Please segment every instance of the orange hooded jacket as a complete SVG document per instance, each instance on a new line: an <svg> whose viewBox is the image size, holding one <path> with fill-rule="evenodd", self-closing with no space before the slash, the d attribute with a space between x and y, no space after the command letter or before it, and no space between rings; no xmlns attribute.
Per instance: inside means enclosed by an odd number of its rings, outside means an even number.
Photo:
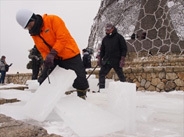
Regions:
<svg viewBox="0 0 184 137"><path fill-rule="evenodd" d="M79 54L80 52L80 51L75 41L69 32L65 25L65 24L61 18L55 15L50 15L44 14L42 18L43 18L43 26L40 35L52 48L52 49L56 50L58 54L57 55L62 58L62 60L68 59L73 57ZM50 49L48 47L39 36L32 36L33 39L37 48L41 54L44 60L45 60L46 56L50 53Z"/></svg>

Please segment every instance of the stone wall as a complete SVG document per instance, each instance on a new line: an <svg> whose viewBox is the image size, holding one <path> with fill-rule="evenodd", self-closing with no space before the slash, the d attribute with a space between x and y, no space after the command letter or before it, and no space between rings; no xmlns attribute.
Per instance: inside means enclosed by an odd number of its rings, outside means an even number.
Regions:
<svg viewBox="0 0 184 137"><path fill-rule="evenodd" d="M184 67L180 66L182 67L139 67L133 68L129 67L125 67L124 70L123 69L127 81L132 83L136 83L137 89L137 91L160 91L158 92L164 91L183 90L184 92ZM111 70L109 74L108 74L106 78L109 79L114 79L116 82L118 79L117 74L113 71L115 70ZM96 75L98 79L98 71L93 72L96 74Z"/></svg>
<svg viewBox="0 0 184 137"><path fill-rule="evenodd" d="M161 53L167 55L171 54L176 54L180 55L184 53L184 40L182 40L178 35L180 34L177 34L176 27L174 27L174 23L175 21L171 19L171 9L169 10L168 4L168 0L141 0L141 6L139 15L135 28L133 37L130 38L132 39L127 41L128 49L129 52L134 52L136 53L138 57L144 57L150 55L157 55ZM180 17L177 18L180 19Z"/></svg>
<svg viewBox="0 0 184 137"><path fill-rule="evenodd" d="M31 80L32 74L30 73L19 73L15 74L7 74L5 78L5 83L9 83L20 84L26 84L27 79L28 80Z"/></svg>
<svg viewBox="0 0 184 137"><path fill-rule="evenodd" d="M94 17L94 22L91 28L91 31L88 42L88 47L93 49L97 51L101 45L102 39L105 35L104 27L107 22L110 22L114 24L120 34L122 34L127 40L128 52L132 52L136 54L136 57L143 57L151 55L158 55L161 53L166 55L175 54L179 55L184 54L184 33L183 29L184 19L183 21L184 16L183 12L184 6L183 0L102 0L97 14L95 18ZM127 39L132 38L129 40Z"/></svg>
<svg viewBox="0 0 184 137"><path fill-rule="evenodd" d="M136 59L130 61L126 60L125 67L123 68L126 78L127 81L132 83L136 83L137 89L139 91L145 91L143 90L152 91L157 91L159 92L164 91L183 90L184 92L184 56L165 55L161 55L159 56L153 56L141 58L134 58ZM25 84L27 80L31 80L31 74L29 73L25 73L23 74L7 74L6 79L6 83ZM114 79L115 81L119 79L113 69L109 72L109 73L106 78L109 79ZM94 71L94 75L95 73L98 79L98 75L99 69ZM94 61L92 65L92 66L96 66L96 62ZM89 74L92 71L88 71Z"/></svg>
<svg viewBox="0 0 184 137"><path fill-rule="evenodd" d="M139 58L135 59L132 61L126 61L126 65L123 69L127 81L132 83L136 83L137 89L139 91L159 91L157 92L166 91L180 90L184 91L184 56L167 56L163 55L165 56L152 56L148 58ZM111 79L118 80L117 74L115 73L113 69L112 69L106 77L107 79ZM97 78L98 78L99 69L94 72L95 73Z"/></svg>

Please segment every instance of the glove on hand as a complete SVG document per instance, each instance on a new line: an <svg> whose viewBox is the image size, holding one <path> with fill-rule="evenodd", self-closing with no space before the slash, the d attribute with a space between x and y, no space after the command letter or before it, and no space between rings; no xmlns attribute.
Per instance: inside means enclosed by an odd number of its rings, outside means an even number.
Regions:
<svg viewBox="0 0 184 137"><path fill-rule="evenodd" d="M12 66L13 63L12 62L9 66L9 67Z"/></svg>
<svg viewBox="0 0 184 137"><path fill-rule="evenodd" d="M97 65L100 66L101 66L101 60L100 56L95 57L99 60L97 60Z"/></svg>
<svg viewBox="0 0 184 137"><path fill-rule="evenodd" d="M44 63L47 68L50 68L54 66L54 59L57 54L57 50L56 52L53 48L48 55L47 55Z"/></svg>
<svg viewBox="0 0 184 137"><path fill-rule="evenodd" d="M120 68L124 67L125 63L125 57L122 56L120 62L119 63L119 67L122 67Z"/></svg>

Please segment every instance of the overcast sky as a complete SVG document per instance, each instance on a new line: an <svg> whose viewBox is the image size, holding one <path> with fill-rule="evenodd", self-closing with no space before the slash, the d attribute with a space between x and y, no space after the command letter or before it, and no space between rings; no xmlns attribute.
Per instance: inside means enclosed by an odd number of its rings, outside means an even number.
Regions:
<svg viewBox="0 0 184 137"><path fill-rule="evenodd" d="M29 61L28 56L29 52L27 51L32 48L34 44L32 39L29 34L27 30L22 29L16 21L16 12L20 9L25 8L23 9L28 9L34 12L34 13L42 15L46 13L49 14L55 14L60 16L64 21L69 30L79 46L80 50L87 47L88 42L88 38L90 34L90 30L93 23L93 20L97 13L100 5L101 0L0 0L0 56L4 55L6 56L6 60L8 64L13 63L13 64L8 73L13 73L32 72L26 69L26 65Z"/></svg>

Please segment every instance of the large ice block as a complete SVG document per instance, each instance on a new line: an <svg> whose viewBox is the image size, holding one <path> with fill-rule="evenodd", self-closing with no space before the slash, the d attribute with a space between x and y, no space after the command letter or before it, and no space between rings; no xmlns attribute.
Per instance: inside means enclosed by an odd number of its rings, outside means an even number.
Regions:
<svg viewBox="0 0 184 137"><path fill-rule="evenodd" d="M115 114L121 117L121 118L124 122L125 125L124 130L127 133L134 133L136 129L136 123L135 119L136 111L136 84L134 83L123 82L117 81L119 82L110 82L109 85L108 94L109 110Z"/></svg>
<svg viewBox="0 0 184 137"><path fill-rule="evenodd" d="M50 82L49 84L48 79L48 78L41 84L33 95L28 101L24 107L24 112L27 117L38 121L44 121L51 112L56 105L56 104L62 96L65 96L65 91L66 91L70 88L73 83L73 79L74 80L76 76L74 72L71 70L67 70L56 66L56 67L49 76Z"/></svg>
<svg viewBox="0 0 184 137"><path fill-rule="evenodd" d="M118 131L122 131L124 127L124 124L121 118L111 113L100 108L95 105L88 102L74 95L70 95L68 96L60 99L55 108L55 111L73 131L81 137L88 137L105 135L109 133L112 133Z"/></svg>

